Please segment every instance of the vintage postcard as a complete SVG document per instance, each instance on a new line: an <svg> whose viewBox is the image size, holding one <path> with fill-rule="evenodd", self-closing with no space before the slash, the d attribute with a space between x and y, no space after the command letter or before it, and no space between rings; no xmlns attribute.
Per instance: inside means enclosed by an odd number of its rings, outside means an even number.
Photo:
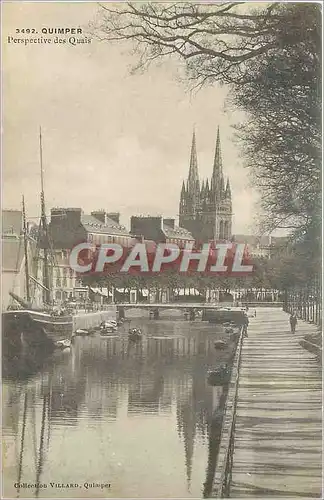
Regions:
<svg viewBox="0 0 324 500"><path fill-rule="evenodd" d="M2 6L2 240L1 296L2 314L2 498L250 498L321 497L322 430L322 285L321 66L322 8L319 2L143 2L3 1Z"/></svg>

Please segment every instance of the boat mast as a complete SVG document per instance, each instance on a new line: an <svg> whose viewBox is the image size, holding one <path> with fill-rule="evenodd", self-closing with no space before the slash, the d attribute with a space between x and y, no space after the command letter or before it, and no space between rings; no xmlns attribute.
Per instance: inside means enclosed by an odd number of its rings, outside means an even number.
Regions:
<svg viewBox="0 0 324 500"><path fill-rule="evenodd" d="M39 134L40 154L40 158L41 180L41 218L42 234L43 238L42 239L44 255L43 268L43 275L44 295L44 301L47 305L51 303L50 280L49 275L48 252L49 241L47 224L46 215L45 203L44 190L44 176L43 165L42 142L42 138L41 127Z"/></svg>
<svg viewBox="0 0 324 500"><path fill-rule="evenodd" d="M30 302L31 298L30 294L29 277L30 279L29 273L28 252L27 232L26 215L25 206L24 195L22 198L22 203L23 225L23 230L24 246L25 268L26 293L26 298L27 302Z"/></svg>
<svg viewBox="0 0 324 500"><path fill-rule="evenodd" d="M38 456L38 460L36 472L36 485L35 494L36 498L38 498L39 492L39 485L41 474L43 469L44 461L44 446L45 430L47 403L47 397L49 396L44 395L43 398L43 405L41 425L40 440Z"/></svg>
<svg viewBox="0 0 324 500"><path fill-rule="evenodd" d="M26 429L27 413L27 389L26 389L24 401L23 419L22 428L21 442L19 459L18 472L18 486L17 490L18 496L19 497L20 486L22 477L23 463L24 448L25 440Z"/></svg>

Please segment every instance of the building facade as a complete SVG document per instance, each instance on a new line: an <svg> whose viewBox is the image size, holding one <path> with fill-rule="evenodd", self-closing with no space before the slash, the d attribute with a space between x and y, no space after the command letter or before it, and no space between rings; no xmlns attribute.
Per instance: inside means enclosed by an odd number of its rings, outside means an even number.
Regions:
<svg viewBox="0 0 324 500"><path fill-rule="evenodd" d="M184 248L187 243L194 243L194 236L186 229L175 225L175 219L171 218L164 218L161 216L131 216L131 234L136 238L157 243L170 243L177 244L180 248Z"/></svg>
<svg viewBox="0 0 324 500"><path fill-rule="evenodd" d="M287 247L289 239L288 237L281 236L263 235L259 236L239 234L233 235L233 240L237 243L244 243L247 247L248 254L253 258L264 258L268 259L278 257Z"/></svg>
<svg viewBox="0 0 324 500"><path fill-rule="evenodd" d="M91 214L85 214L81 208L53 208L51 211L51 219L48 227L51 246L51 253L53 256L53 260L51 272L52 296L56 302L62 302L74 298L82 300L88 297L88 289L82 286L81 280L70 266L69 261L70 253L74 246L82 242L87 242L96 246L101 244L114 243L118 243L125 247L130 247L134 242L134 240L125 227L120 224L119 220L120 214L115 212L109 213L103 210L92 211ZM38 279L42 274L42 263L40 259L40 266L38 272Z"/></svg>
<svg viewBox="0 0 324 500"><path fill-rule="evenodd" d="M189 172L187 182L183 182L180 196L179 215L179 225L191 232L197 242L203 243L217 240L230 240L232 235L232 198L229 178L225 181L223 170L221 149L219 128L218 127L217 135L213 168L211 180L207 179L200 182L198 168L198 162L195 131L193 135L191 148Z"/></svg>
<svg viewBox="0 0 324 500"><path fill-rule="evenodd" d="M25 262L24 255L24 245L22 231L22 212L19 210L2 210L2 240L1 244L2 248L2 274L1 285L2 291L1 295L2 299L2 310L6 310L8 306L14 303L10 297L9 292L12 292L25 299L26 295L26 290L25 271L24 266Z"/></svg>

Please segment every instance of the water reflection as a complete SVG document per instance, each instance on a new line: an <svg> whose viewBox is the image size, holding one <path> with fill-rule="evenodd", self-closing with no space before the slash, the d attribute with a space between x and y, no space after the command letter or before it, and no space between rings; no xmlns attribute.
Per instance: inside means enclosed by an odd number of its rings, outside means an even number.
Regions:
<svg viewBox="0 0 324 500"><path fill-rule="evenodd" d="M70 351L57 353L47 360L46 366L29 380L4 380L3 424L5 445L5 497L23 496L60 497L102 497L201 497L210 491L213 473L213 467L222 414L219 410L223 395L222 388L209 386L206 381L207 370L230 358L231 349L216 351L212 342L223 335L221 328L217 334L214 325L198 322L137 320L144 332L143 341L136 343L128 342L126 326L117 336L108 338L95 337L77 338ZM98 483L109 482L112 487L88 489L83 485L85 481ZM75 483L78 487L65 489L51 486L52 482ZM15 483L30 483L34 488L19 487Z"/></svg>

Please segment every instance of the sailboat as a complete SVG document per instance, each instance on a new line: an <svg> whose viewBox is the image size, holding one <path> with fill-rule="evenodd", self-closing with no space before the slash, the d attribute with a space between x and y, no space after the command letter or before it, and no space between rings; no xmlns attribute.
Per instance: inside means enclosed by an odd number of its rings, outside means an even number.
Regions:
<svg viewBox="0 0 324 500"><path fill-rule="evenodd" d="M8 292L11 296L19 305L20 309L6 311L2 314L3 328L4 332L11 332L25 335L24 339L27 343L36 344L47 342L54 344L59 341L70 339L73 332L73 319L72 314L66 314L63 310L58 311L52 299L52 295L50 275L50 259L53 265L53 253L51 247L49 233L47 223L45 206L44 185L43 160L42 155L42 135L40 130L39 140L40 150L41 192L41 212L38 243L38 248L42 247L43 253L42 258L43 262L42 271L42 282L38 281L30 272L29 264L28 245L28 232L26 220L26 213L24 199L22 203L25 270L26 294L26 300L12 292ZM43 302L42 306L35 306L32 301L31 294L31 282L43 289Z"/></svg>

